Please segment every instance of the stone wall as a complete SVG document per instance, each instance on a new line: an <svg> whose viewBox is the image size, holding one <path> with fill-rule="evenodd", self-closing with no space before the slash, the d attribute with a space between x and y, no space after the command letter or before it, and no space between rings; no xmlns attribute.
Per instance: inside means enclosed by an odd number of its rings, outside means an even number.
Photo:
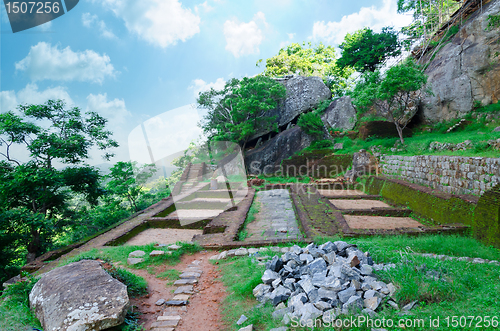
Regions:
<svg viewBox="0 0 500 331"><path fill-rule="evenodd" d="M454 194L473 194L480 195L489 190L500 182L500 158L465 157L451 156L405 156L383 155L380 158L380 164L382 169L382 173L388 177L401 179L433 188L438 189L444 192Z"/></svg>

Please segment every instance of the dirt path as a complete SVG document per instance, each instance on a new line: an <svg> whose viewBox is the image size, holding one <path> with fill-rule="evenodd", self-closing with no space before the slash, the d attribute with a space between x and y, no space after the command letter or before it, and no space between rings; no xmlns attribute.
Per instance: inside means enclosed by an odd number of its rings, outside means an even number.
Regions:
<svg viewBox="0 0 500 331"><path fill-rule="evenodd" d="M168 307L154 305L160 299L168 300L172 299L174 295L173 293L177 287L173 285L173 281L163 280L155 277L156 275L168 269L174 269L182 272L195 260L201 261L198 267L204 271L199 279L198 284L194 285L194 294L190 297L188 305L181 308L175 308L181 319L175 331L216 331L224 329L225 327L221 320L220 304L226 296L225 288L220 280L220 275L216 267L207 260L214 252L200 252L192 255L185 255L181 258L181 262L175 266L164 265L156 268L155 274L150 274L145 270L129 270L132 272L144 278L148 283L148 295L130 300L131 304L136 306L141 313L140 322L144 325L146 330L150 329L152 323L156 322L158 317L170 310Z"/></svg>

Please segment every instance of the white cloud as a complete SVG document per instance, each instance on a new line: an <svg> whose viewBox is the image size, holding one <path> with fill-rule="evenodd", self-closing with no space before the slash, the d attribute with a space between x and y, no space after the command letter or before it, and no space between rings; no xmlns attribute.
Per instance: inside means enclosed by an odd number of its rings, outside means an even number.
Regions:
<svg viewBox="0 0 500 331"><path fill-rule="evenodd" d="M59 87L49 88L43 91L39 91L38 85L32 83L27 85L25 88L17 92L13 91L0 91L0 112L15 111L16 107L21 104L42 104L46 102L50 99L56 100L60 99L65 101L68 106L72 106L75 104L64 87Z"/></svg>
<svg viewBox="0 0 500 331"><path fill-rule="evenodd" d="M115 99L108 101L106 92L103 94L96 94L98 95L90 94L87 98L87 110L96 112L105 118L109 120L109 124L115 127L122 124L126 122L127 118L131 117L131 113L126 109L125 100L115 98Z"/></svg>
<svg viewBox="0 0 500 331"><path fill-rule="evenodd" d="M134 0L92 0L96 3L101 3L114 12L116 16L123 19L128 30L136 34L141 38L152 44L165 48L170 45L175 45L179 40L183 42L200 32L199 24L201 20L199 16L193 13L191 9L185 9L178 0L144 0L140 1Z"/></svg>
<svg viewBox="0 0 500 331"><path fill-rule="evenodd" d="M114 66L110 63L110 59L106 54L101 55L91 50L86 50L82 52L75 52L71 50L69 46L61 50L56 46L44 42L40 42L36 45L31 47L29 54L22 60L15 63L16 70L25 71L33 81L37 81L46 79L53 80L72 81L72 80L102 83L107 76L114 77L115 73Z"/></svg>
<svg viewBox="0 0 500 331"><path fill-rule="evenodd" d="M104 21L100 20L99 20L97 15L92 15L89 13L83 13L82 16L82 22L85 27L90 28L96 26L99 30L104 38L112 39L116 38L116 37L112 31L107 27Z"/></svg>
<svg viewBox="0 0 500 331"><path fill-rule="evenodd" d="M210 90L210 88L214 88L216 90L220 90L224 88L225 84L225 80L222 78L218 78L215 82L207 83L203 80L201 79L197 79L193 80L192 85L188 88L193 90L195 98L198 98L198 96L200 92L204 92Z"/></svg>
<svg viewBox="0 0 500 331"><path fill-rule="evenodd" d="M394 26L396 29L409 24L412 22L412 15L397 14L397 0L383 0L382 7L378 8L374 6L368 7L363 7L356 13L345 16L338 22L330 22L318 21L314 23L312 39L317 40L322 40L330 43L339 44L343 42L345 35L368 26L374 31L379 32L383 26Z"/></svg>
<svg viewBox="0 0 500 331"><path fill-rule="evenodd" d="M296 34L294 33L289 33L287 34L290 40L294 38Z"/></svg>
<svg viewBox="0 0 500 331"><path fill-rule="evenodd" d="M199 10L199 8L201 8L205 11L203 12L210 12L214 10L214 7L210 6L207 1L204 2L196 6L195 7L195 11L198 12Z"/></svg>
<svg viewBox="0 0 500 331"><path fill-rule="evenodd" d="M259 12L255 15L253 20L247 23L241 23L236 20L227 20L224 24L224 34L226 41L226 45L225 49L231 52L237 58L243 55L252 54L258 54L260 51L259 46L264 38L261 30L257 24L257 20L266 27L268 26L263 12Z"/></svg>

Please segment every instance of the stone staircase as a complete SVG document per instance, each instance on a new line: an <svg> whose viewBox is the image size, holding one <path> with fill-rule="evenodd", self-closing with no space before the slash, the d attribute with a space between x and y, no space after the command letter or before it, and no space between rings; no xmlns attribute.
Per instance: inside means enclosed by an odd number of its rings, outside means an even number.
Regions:
<svg viewBox="0 0 500 331"><path fill-rule="evenodd" d="M181 190L181 194L187 192L196 186L201 178L200 179L200 174L204 166L204 164L192 164L189 170L188 176L186 181L183 185Z"/></svg>

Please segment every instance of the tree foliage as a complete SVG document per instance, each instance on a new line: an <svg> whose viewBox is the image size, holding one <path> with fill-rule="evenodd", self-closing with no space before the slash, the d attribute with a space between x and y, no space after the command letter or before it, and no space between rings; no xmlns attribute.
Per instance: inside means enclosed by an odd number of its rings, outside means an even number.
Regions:
<svg viewBox="0 0 500 331"><path fill-rule="evenodd" d="M455 0L398 0L398 13L412 13L414 19L411 24L401 29L401 32L407 36L409 41L404 44L409 46L413 43L411 42L419 39L425 35L431 36L435 31L441 27L443 23L447 21L452 13L456 11L460 6L460 2Z"/></svg>
<svg viewBox="0 0 500 331"><path fill-rule="evenodd" d="M4 158L0 163L0 208L3 218L10 220L12 226L3 231L11 234L15 231L18 240L24 241L27 246L28 254L27 261L33 260L44 244L50 242L53 235L62 231L71 212L68 206L72 194L82 194L89 203L95 205L98 199L104 192L99 182L100 177L98 170L82 163L89 157L89 150L95 146L102 151L119 145L111 138L111 132L105 130L106 120L94 112L88 112L84 117L78 108L65 109L64 101L49 100L46 104L38 105L18 105L19 115L11 111L0 115L0 145L2 149L0 156ZM12 155L12 148L16 145L22 145L29 154L29 160L21 161ZM106 153L104 158L109 159L113 154Z"/></svg>
<svg viewBox="0 0 500 331"><path fill-rule="evenodd" d="M263 75L270 77L280 77L288 75L315 76L321 77L334 95L338 97L342 96L351 85L351 80L349 79L353 73L352 69L347 67L343 68L339 68L336 63L336 53L333 46L326 46L320 42L317 46L313 46L311 42L307 43L303 42L302 45L294 43L280 49L277 55L270 58L266 59ZM261 58L257 63L257 66L262 65L263 61Z"/></svg>
<svg viewBox="0 0 500 331"><path fill-rule="evenodd" d="M244 150L246 143L251 136L256 133L258 128L271 128L275 119L274 117L265 116L267 112L277 107L278 101L286 96L286 88L281 84L268 77L262 76L257 76L251 78L245 77L241 80L234 78L228 81L222 90L216 90L212 88L210 91L200 93L197 102L199 108L207 110L207 114L199 124L208 138L218 141L231 141L240 144Z"/></svg>
<svg viewBox="0 0 500 331"><path fill-rule="evenodd" d="M138 166L136 162L125 162L119 161L110 169L110 173L106 176L109 180L106 185L106 189L111 193L129 202L130 205L136 212L140 210L137 205L137 201L142 194L144 194L145 185L148 179L152 177L157 170L154 164L150 164L141 166Z"/></svg>
<svg viewBox="0 0 500 331"><path fill-rule="evenodd" d="M318 139L322 138L324 125L322 121L320 116L315 112L305 113L301 114L298 120L297 125L303 129L306 134L313 136L313 138Z"/></svg>
<svg viewBox="0 0 500 331"><path fill-rule="evenodd" d="M400 46L398 40L397 32L389 27L384 27L381 33L375 33L369 28L365 28L357 31L351 34L346 35L343 43L339 46L342 50L342 57L336 62L340 68L351 67L360 72L371 71L375 71L380 64L390 57L397 56L401 54Z"/></svg>
<svg viewBox="0 0 500 331"><path fill-rule="evenodd" d="M365 73L351 95L359 113L365 113L373 109L381 116L394 123L398 132L401 143L405 144L402 132L416 112L422 97L431 92L425 89L425 85L427 81L427 77L419 67L411 60L392 67L388 70L383 77L379 71Z"/></svg>

